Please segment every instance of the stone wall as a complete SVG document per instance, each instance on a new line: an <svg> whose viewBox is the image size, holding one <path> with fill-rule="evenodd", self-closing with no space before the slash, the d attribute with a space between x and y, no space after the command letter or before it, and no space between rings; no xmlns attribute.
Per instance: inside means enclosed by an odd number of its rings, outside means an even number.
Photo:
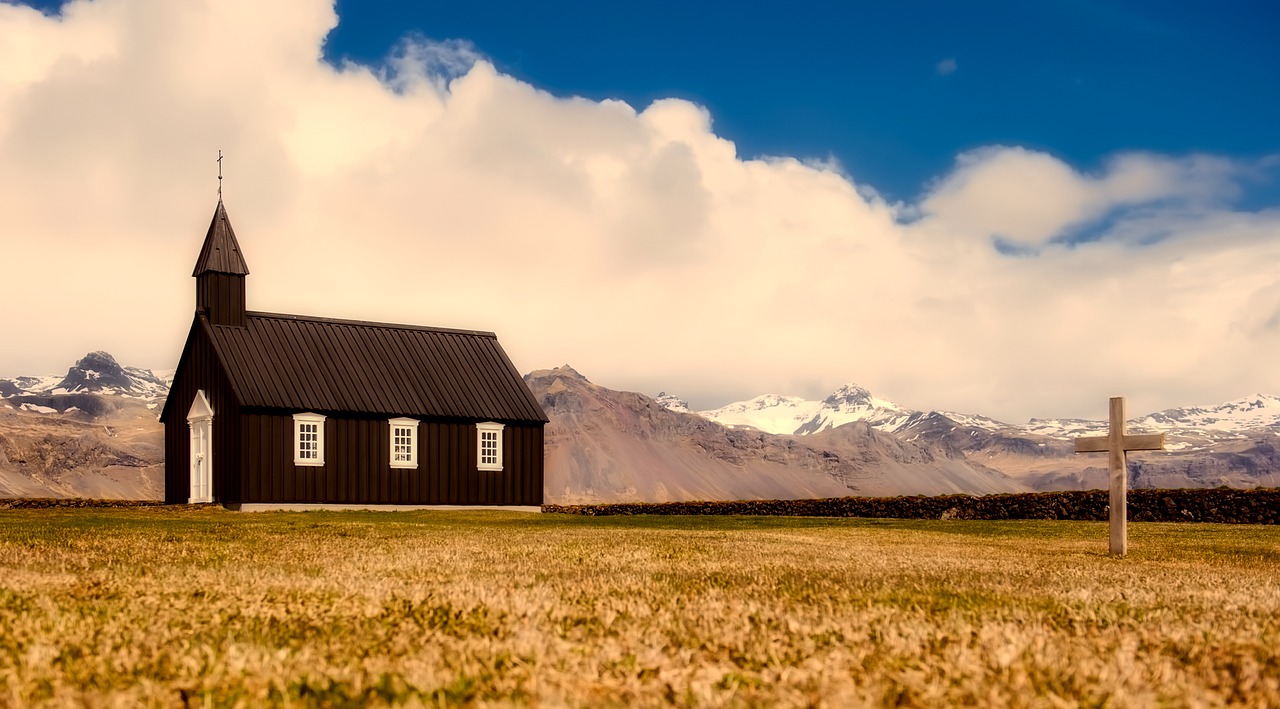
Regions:
<svg viewBox="0 0 1280 709"><path fill-rule="evenodd" d="M824 499L614 504L568 506L544 505L543 512L598 516L649 514L682 515L760 515L932 519L973 519L977 520L1044 519L1106 521L1109 510L1108 492L1104 490L973 496L964 495L891 497L883 498L853 497ZM1128 496L1128 519L1132 521L1193 522L1211 522L1245 524L1280 524L1280 488L1261 488L1249 490L1219 488L1215 489L1130 490Z"/></svg>
<svg viewBox="0 0 1280 709"><path fill-rule="evenodd" d="M163 501L139 500L114 500L71 498L0 498L0 510L9 509L77 508L93 507L97 508L108 507L142 507L163 505Z"/></svg>

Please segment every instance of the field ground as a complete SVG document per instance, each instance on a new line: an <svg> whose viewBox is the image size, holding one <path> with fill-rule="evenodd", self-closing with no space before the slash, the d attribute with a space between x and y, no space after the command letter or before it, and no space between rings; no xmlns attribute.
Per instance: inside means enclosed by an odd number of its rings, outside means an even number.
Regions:
<svg viewBox="0 0 1280 709"><path fill-rule="evenodd" d="M978 704L1000 706L1280 705L1280 527L1131 523L1131 554L1122 560L1106 556L1106 525L1088 522L911 521L761 517L587 517L489 512L239 514L209 507L0 511L0 706L59 705L453 704L791 706Z"/></svg>

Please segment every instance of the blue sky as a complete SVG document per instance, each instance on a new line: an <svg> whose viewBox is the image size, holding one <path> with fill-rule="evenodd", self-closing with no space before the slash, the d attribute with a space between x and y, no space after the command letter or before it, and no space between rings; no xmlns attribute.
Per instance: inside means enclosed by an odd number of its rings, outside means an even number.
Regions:
<svg viewBox="0 0 1280 709"><path fill-rule="evenodd" d="M1280 4L1255 0L1236 2L1110 2L1090 0L947 2L819 2L781 13L776 2L531 2L410 3L373 0L337 3L341 22L324 47L328 59L377 63L405 33L469 41L501 70L557 95L623 99L638 109L664 97L683 97L709 108L718 134L736 142L740 156L783 155L823 159L833 155L850 175L893 200L912 201L964 151L993 143L1044 150L1088 172L1113 152L1137 150L1171 154L1203 152L1248 159L1280 154ZM1273 174L1245 185L1242 206L1280 202L1280 189Z"/></svg>
<svg viewBox="0 0 1280 709"><path fill-rule="evenodd" d="M124 364L164 369L175 363L194 307L190 272L216 199L216 154L224 151L227 207L250 266L249 305L257 310L495 331L521 371L571 364L598 384L654 394L663 389L706 409L769 392L819 398L850 381L910 408L976 412L1015 422L1031 417L1100 416L1107 397L1124 393L1135 413L1280 391L1280 106L1280 10L1270 3L922 2L810 5L783 13L763 3L413 3L294 0L81 0L33 8L0 0L0 207L4 271L0 331L22 335L0 339L0 376L52 373L92 350L110 350Z"/></svg>

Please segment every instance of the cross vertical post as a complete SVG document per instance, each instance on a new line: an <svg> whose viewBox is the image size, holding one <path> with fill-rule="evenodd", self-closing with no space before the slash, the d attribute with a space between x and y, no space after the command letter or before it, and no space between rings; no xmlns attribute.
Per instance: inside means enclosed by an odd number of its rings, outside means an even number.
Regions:
<svg viewBox="0 0 1280 709"><path fill-rule="evenodd" d="M1125 431L1125 398L1112 396L1110 403L1108 435L1077 438L1075 444L1075 453L1104 452L1109 453L1109 509L1110 551L1112 555L1124 556L1127 552L1127 450L1161 450L1164 446L1164 435L1127 435Z"/></svg>
<svg viewBox="0 0 1280 709"><path fill-rule="evenodd" d="M1125 427L1125 398L1113 396L1110 400L1108 441L1109 463L1109 533L1111 554L1123 556L1127 553L1127 458L1124 445Z"/></svg>

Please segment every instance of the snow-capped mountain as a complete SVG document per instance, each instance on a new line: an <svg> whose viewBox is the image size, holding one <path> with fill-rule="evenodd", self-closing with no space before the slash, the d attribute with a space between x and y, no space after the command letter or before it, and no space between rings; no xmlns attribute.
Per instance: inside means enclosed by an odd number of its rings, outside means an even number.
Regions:
<svg viewBox="0 0 1280 709"><path fill-rule="evenodd" d="M1023 425L1008 424L982 415L935 411L921 412L902 407L890 401L873 396L867 389L854 384L846 384L821 401L806 400L802 397L768 394L696 414L730 427L748 427L771 433L807 435L857 421L865 421L878 430L900 434L926 417L943 417L956 427L996 433L1064 440L1087 435L1105 435L1108 425L1105 420L1065 418L1032 419ZM1164 432L1170 434L1169 450L1196 449L1217 441L1239 438L1243 431L1271 428L1280 433L1280 398L1262 393L1217 405L1174 408L1129 419L1128 428L1135 432ZM664 397L683 404L672 395L663 393Z"/></svg>
<svg viewBox="0 0 1280 709"><path fill-rule="evenodd" d="M1157 431L1184 428L1199 428L1234 431L1280 426L1280 397L1262 394L1255 395L1207 407L1188 407L1168 409L1134 420L1134 425Z"/></svg>
<svg viewBox="0 0 1280 709"><path fill-rule="evenodd" d="M945 411L936 411L928 413L935 413L948 419L963 427L975 428L992 432L1003 431L1018 428L1007 423L988 417L976 414L967 414Z"/></svg>
<svg viewBox="0 0 1280 709"><path fill-rule="evenodd" d="M1263 394L1254 395L1215 405L1178 407L1128 419L1127 428L1140 432L1163 432L1177 435L1195 432L1213 439L1223 439L1225 434L1236 434L1249 430L1280 427L1280 397ZM1107 421L1078 419L1033 419L1026 424L1017 428L1024 433L1063 439L1084 435L1104 434L1107 429Z"/></svg>
<svg viewBox="0 0 1280 709"><path fill-rule="evenodd" d="M815 433L857 421L864 421L879 430L892 432L901 427L914 412L903 408L890 401L874 397L867 389L854 384L847 384L840 387L823 400L812 418L793 432L801 435Z"/></svg>
<svg viewBox="0 0 1280 709"><path fill-rule="evenodd" d="M1107 432L1108 422L1104 420L1095 420L1068 418L1052 418L1046 419L1032 418L1025 424L1014 427L1020 432L1031 435L1039 435L1059 439L1064 439L1087 435L1103 435Z"/></svg>
<svg viewBox="0 0 1280 709"><path fill-rule="evenodd" d="M134 367L123 367L108 352L97 351L89 353L79 360L63 376L22 376L10 379L0 379L0 398L35 395L50 396L87 393L113 395L154 400L167 396L172 379L172 372L156 373L150 370Z"/></svg>
<svg viewBox="0 0 1280 709"><path fill-rule="evenodd" d="M795 396L765 395L712 410L696 412L703 417L731 428L750 428L774 434L795 434L804 435L819 432L857 421L865 421L878 430L892 432L901 427L914 412L889 401L872 396L868 390L855 384L848 384L840 387L822 400L814 401Z"/></svg>
<svg viewBox="0 0 1280 709"><path fill-rule="evenodd" d="M641 500L652 501L824 497L828 496L1014 492L1029 489L1009 477L958 456L949 456L925 442L908 442L865 426L853 426L806 437L802 440L750 430L735 430L666 409L644 395L597 386L566 365L552 370L536 370L524 378L550 419L546 429L545 493L548 501L561 503ZM678 404L679 398L667 396L664 400Z"/></svg>

